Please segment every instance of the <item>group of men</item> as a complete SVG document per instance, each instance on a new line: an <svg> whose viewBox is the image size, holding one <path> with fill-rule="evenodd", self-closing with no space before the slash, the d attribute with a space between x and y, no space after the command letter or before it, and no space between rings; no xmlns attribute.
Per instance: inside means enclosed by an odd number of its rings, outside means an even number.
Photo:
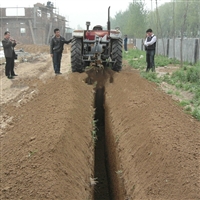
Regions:
<svg viewBox="0 0 200 200"><path fill-rule="evenodd" d="M60 31L57 27L55 30L54 28L54 35L51 39L50 44L50 54L52 58L54 71L56 75L58 75L62 74L60 71L61 65L61 61L63 49L64 44L68 44L73 40L71 39L67 41L64 37L60 36ZM14 73L14 62L16 55L14 49L16 45L16 40L12 39L8 30L4 34L4 38L2 41L4 51L5 59L6 57L5 75L6 75L8 79L13 79L13 77L18 75ZM147 66L146 71L152 70L154 73L155 69L155 65L154 60L156 44L156 37L153 33L152 29L148 29L146 32L146 38L144 43L146 52L146 58ZM128 41L127 35L125 35L124 44L124 49L126 53L127 51L127 39Z"/></svg>
<svg viewBox="0 0 200 200"><path fill-rule="evenodd" d="M61 73L60 71L62 54L64 47L63 49L64 44L68 44L73 40L71 39L67 41L64 37L63 38L60 34L60 30L57 28L55 29L54 30L54 35L51 39L50 44L50 54L52 58L53 63L54 71L56 75L60 75ZM4 34L4 38L2 41L4 52L5 57L6 61L5 70L5 74L8 79L14 79L14 76L17 76L14 71L14 61L16 57L16 54L14 48L15 47L17 43L16 40L12 39L9 31L6 31Z"/></svg>

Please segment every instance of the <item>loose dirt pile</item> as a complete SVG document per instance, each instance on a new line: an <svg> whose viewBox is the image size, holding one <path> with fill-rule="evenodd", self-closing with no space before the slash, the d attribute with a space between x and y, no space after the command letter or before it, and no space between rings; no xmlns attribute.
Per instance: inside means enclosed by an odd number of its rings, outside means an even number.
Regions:
<svg viewBox="0 0 200 200"><path fill-rule="evenodd" d="M118 73L107 72L105 79L92 73L89 79L87 73L70 73L70 54L63 54L62 67L63 76L54 76L51 60L48 53L41 56L32 63L20 63L16 70L19 77L11 81L2 76L2 131L0 136L1 144L1 194L0 199L26 199L83 200L93 199L95 179L94 174L94 143L93 139L94 127L94 103L95 89L104 88L105 130L105 147L110 189L110 199L129 200L133 199L176 200L185 199L189 200L200 199L199 165L200 131L200 123L185 113L169 96L164 93L155 85L140 77L136 70L125 69Z"/></svg>
<svg viewBox="0 0 200 200"><path fill-rule="evenodd" d="M93 164L93 144L91 136L93 111L93 92L92 88L82 83L83 75L73 74L68 82L65 77L56 77L49 80L44 84L38 82L38 93L36 97L27 103L20 107L16 108L15 105L10 105L6 110L7 114L13 117L12 121L1 137L1 144L2 180L2 199L81 199L79 198L87 199L91 189L90 185L90 181ZM79 99L80 96L84 99Z"/></svg>
<svg viewBox="0 0 200 200"><path fill-rule="evenodd" d="M115 150L111 152L110 158L115 154L119 162L114 169L116 178L123 180L123 185L125 189L126 199L160 199L165 200L196 199L200 198L199 166L200 156L199 158L200 138L200 123L188 115L184 113L182 109L176 105L175 101L165 94L155 85L143 79L135 72L132 73L124 71L114 77L114 82L106 87L106 103L105 107L106 115L106 133L111 141Z"/></svg>

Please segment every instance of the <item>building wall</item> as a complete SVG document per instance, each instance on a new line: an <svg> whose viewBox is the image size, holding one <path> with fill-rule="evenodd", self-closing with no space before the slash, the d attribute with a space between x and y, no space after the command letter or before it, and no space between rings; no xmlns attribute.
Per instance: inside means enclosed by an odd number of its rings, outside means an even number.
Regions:
<svg viewBox="0 0 200 200"><path fill-rule="evenodd" d="M42 4L38 3L31 8L24 8L25 14L24 16L6 16L6 8L0 8L0 36L3 40L3 35L6 30L7 32L7 30L11 32L11 36L15 39L20 43L27 44L49 44L49 38L53 35L53 31L55 28L59 28L61 32L61 35L65 35L65 25L66 21L64 17L55 13L54 10L55 8L51 6L46 6ZM15 8L18 9L23 9L21 8Z"/></svg>

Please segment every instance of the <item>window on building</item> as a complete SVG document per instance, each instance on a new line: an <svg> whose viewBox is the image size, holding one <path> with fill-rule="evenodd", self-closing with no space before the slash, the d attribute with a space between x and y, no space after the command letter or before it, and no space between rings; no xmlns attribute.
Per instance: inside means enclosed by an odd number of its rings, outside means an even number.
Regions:
<svg viewBox="0 0 200 200"><path fill-rule="evenodd" d="M20 32L21 34L25 34L26 33L26 29L24 28L20 28Z"/></svg>
<svg viewBox="0 0 200 200"><path fill-rule="evenodd" d="M41 10L37 10L37 15L38 17L42 17L42 13Z"/></svg>
<svg viewBox="0 0 200 200"><path fill-rule="evenodd" d="M51 14L49 13L47 13L47 18L50 19L51 18Z"/></svg>
<svg viewBox="0 0 200 200"><path fill-rule="evenodd" d="M6 16L25 16L25 8L6 8Z"/></svg>
<svg viewBox="0 0 200 200"><path fill-rule="evenodd" d="M54 17L55 21L58 21L56 14Z"/></svg>

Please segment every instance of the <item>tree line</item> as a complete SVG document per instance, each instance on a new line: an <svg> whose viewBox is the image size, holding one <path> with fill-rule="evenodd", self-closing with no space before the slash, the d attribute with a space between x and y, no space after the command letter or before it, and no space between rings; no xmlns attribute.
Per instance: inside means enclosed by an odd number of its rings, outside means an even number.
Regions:
<svg viewBox="0 0 200 200"><path fill-rule="evenodd" d="M152 28L154 32L158 38L173 38L178 37L182 38L187 37L192 38L196 38L200 37L200 5L199 0L172 0L158 7L157 0L153 0L154 6L155 4L155 9L151 10L150 11L146 9L145 0L132 0L125 11L121 11L117 12L113 18L111 18L111 24L112 28L119 27L124 35L126 34L130 37L137 38L141 38L145 37L145 32L148 28Z"/></svg>

